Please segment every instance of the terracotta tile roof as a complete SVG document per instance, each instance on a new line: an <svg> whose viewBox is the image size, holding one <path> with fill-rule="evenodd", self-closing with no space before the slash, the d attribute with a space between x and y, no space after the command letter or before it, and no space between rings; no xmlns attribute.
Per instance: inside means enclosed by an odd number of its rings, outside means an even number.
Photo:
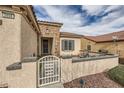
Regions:
<svg viewBox="0 0 124 93"><path fill-rule="evenodd" d="M66 37L75 38L79 38L83 37L83 35L75 34L76 33L64 32L60 32L60 37Z"/></svg>
<svg viewBox="0 0 124 93"><path fill-rule="evenodd" d="M95 42L109 42L113 41L113 36L116 36L118 39L118 41L124 41L124 31L118 31L120 32L115 32L107 34L96 36L84 36L85 38L91 40Z"/></svg>
<svg viewBox="0 0 124 93"><path fill-rule="evenodd" d="M38 26L38 31L40 31L39 25L38 24L36 15L32 5L28 5L30 8L33 14L34 18L36 22L37 28Z"/></svg>

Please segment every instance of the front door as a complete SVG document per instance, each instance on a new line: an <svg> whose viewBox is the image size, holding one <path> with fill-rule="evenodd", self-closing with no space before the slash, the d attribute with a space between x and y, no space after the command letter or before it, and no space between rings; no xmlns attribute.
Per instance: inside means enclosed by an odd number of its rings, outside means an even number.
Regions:
<svg viewBox="0 0 124 93"><path fill-rule="evenodd" d="M48 40L43 40L43 52L44 54L48 54L49 53Z"/></svg>

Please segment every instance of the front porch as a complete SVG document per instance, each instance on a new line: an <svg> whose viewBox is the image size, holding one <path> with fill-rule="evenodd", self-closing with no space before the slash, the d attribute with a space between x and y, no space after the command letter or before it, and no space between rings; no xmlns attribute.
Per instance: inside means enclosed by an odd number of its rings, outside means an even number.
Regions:
<svg viewBox="0 0 124 93"><path fill-rule="evenodd" d="M53 55L53 49L54 51L53 47L55 47L53 45L54 41L53 43L53 38L47 37L42 37L41 40L41 58L42 56Z"/></svg>

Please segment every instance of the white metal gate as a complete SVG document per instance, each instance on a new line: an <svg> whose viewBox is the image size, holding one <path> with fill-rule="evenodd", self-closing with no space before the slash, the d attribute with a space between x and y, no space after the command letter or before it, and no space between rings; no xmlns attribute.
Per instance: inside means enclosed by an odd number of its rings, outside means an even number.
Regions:
<svg viewBox="0 0 124 93"><path fill-rule="evenodd" d="M57 57L52 55L48 55L50 56L41 57L43 58L39 59L38 63L38 67L39 73L38 71L39 76L38 77L39 79L38 80L39 86L43 86L48 84L57 83L55 82L60 82L60 67L61 61L60 63L60 58Z"/></svg>

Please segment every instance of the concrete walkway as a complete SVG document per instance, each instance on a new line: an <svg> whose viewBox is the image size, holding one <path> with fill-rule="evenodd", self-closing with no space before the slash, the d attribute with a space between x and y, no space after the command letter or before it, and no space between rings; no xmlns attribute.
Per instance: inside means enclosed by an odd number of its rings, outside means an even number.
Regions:
<svg viewBox="0 0 124 93"><path fill-rule="evenodd" d="M63 84L60 82L58 83L51 84L44 86L40 87L42 88L64 88Z"/></svg>

